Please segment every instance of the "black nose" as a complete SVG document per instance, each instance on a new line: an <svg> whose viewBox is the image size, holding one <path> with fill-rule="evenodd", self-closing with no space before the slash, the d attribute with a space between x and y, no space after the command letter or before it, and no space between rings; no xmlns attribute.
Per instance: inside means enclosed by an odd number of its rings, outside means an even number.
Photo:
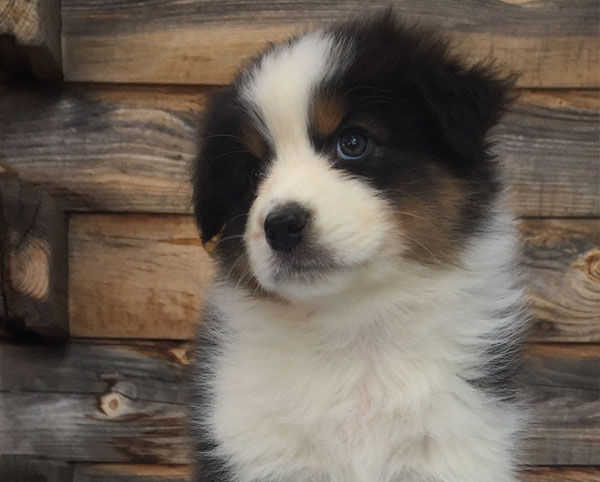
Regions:
<svg viewBox="0 0 600 482"><path fill-rule="evenodd" d="M294 203L289 203L278 207L269 213L265 220L264 229L267 240L272 249L279 251L292 251L301 241L303 236L303 232L307 222L308 214L307 210L298 204Z"/></svg>

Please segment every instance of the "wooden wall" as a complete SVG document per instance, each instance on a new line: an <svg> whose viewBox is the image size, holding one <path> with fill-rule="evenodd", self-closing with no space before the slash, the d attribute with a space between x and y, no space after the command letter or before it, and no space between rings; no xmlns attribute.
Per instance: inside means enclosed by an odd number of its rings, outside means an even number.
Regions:
<svg viewBox="0 0 600 482"><path fill-rule="evenodd" d="M68 239L68 290L59 290L68 305L70 339L58 341L36 336L6 315L11 299L0 295L0 480L56 482L170 482L187 480L189 455L183 389L189 358L189 341L211 272L210 260L201 248L190 214L189 162L195 155L198 121L207 95L216 85L228 83L238 63L268 41L279 39L302 26L378 10L391 2L326 1L189 0L87 1L0 0L0 107L0 170L45 193L69 217L65 235ZM523 481L536 482L600 481L600 320L599 5L597 0L499 0L472 2L441 0L401 0L390 3L409 20L433 22L450 34L464 54L474 60L495 56L506 69L520 71L519 99L496 131L496 151L505 163L512 190L512 207L520 217L524 246L523 264L534 320L521 376L529 388L534 411ZM0 195L7 192L0 178Z"/></svg>

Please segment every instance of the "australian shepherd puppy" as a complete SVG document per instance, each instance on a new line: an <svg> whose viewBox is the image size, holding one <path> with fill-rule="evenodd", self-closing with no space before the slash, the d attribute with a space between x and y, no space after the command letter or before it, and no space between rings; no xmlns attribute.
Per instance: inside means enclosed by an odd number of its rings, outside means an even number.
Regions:
<svg viewBox="0 0 600 482"><path fill-rule="evenodd" d="M522 415L511 382L519 336L523 327L522 294L515 268L518 248L513 219L504 208L499 169L489 151L488 132L505 109L510 82L483 65L467 66L448 51L446 43L425 30L403 26L390 14L314 31L270 47L244 67L231 86L216 95L209 104L194 179L195 210L203 242L212 244L217 267L216 281L208 296L199 334L192 421L200 467L197 480L218 482L515 482Z"/></svg>

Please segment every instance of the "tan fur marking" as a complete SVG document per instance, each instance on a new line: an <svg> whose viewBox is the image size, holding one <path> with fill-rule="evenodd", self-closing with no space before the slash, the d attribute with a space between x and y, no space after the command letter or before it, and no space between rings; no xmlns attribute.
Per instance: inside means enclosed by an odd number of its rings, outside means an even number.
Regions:
<svg viewBox="0 0 600 482"><path fill-rule="evenodd" d="M242 143L251 154L255 157L259 159L264 159L266 156L268 151L268 147L265 141L256 129L246 123L242 128Z"/></svg>
<svg viewBox="0 0 600 482"><path fill-rule="evenodd" d="M437 184L436 188L429 190L427 199L414 199L400 201L394 206L396 210L394 215L398 222L401 237L405 237L411 247L408 256L426 264L453 263L461 247L461 240L458 232L462 209L470 192L465 182L452 176L439 168L435 168L433 175Z"/></svg>
<svg viewBox="0 0 600 482"><path fill-rule="evenodd" d="M330 136L336 131L346 115L346 107L344 102L341 98L322 95L315 99L313 106L312 118L314 127L320 136L326 137Z"/></svg>

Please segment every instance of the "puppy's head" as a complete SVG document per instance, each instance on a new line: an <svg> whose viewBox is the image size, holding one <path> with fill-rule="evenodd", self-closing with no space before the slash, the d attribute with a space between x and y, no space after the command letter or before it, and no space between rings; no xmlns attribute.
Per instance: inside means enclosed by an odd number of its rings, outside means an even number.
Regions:
<svg viewBox="0 0 600 482"><path fill-rule="evenodd" d="M408 264L442 265L451 261L481 226L498 189L494 164L488 153L486 135L504 109L509 81L497 78L484 66L467 67L448 53L444 42L419 29L404 27L389 15L310 33L272 47L252 61L228 88L216 95L209 104L194 181L195 210L203 242L213 242L221 276L255 292L270 293L292 301L333 294L358 284L385 281L386 276L399 275Z"/></svg>

